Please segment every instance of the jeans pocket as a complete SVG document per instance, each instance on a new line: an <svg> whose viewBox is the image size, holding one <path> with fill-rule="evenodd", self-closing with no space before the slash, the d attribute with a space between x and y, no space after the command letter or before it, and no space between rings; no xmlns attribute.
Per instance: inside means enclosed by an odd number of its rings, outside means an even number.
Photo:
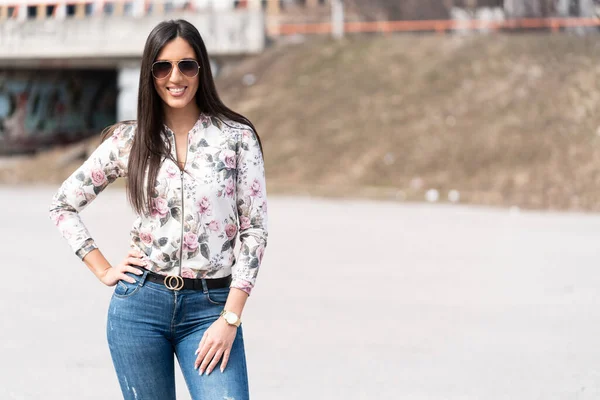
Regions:
<svg viewBox="0 0 600 400"><path fill-rule="evenodd" d="M139 291L140 287L141 287L141 283L136 279L135 283L130 283L121 279L116 285L113 293L115 297L120 298L127 298L132 296ZM135 278L134 274L126 273L127 275Z"/></svg>
<svg viewBox="0 0 600 400"><path fill-rule="evenodd" d="M209 289L207 293L205 293L207 300L211 303L217 305L225 305L231 288L225 288Z"/></svg>

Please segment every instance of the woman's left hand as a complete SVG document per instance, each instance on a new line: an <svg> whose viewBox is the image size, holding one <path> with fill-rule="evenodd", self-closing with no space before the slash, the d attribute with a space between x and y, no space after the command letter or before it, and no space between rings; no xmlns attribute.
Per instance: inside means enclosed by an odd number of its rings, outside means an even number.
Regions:
<svg viewBox="0 0 600 400"><path fill-rule="evenodd" d="M227 364L230 354L231 349L237 333L237 327L228 324L224 318L219 317L206 331L203 336L196 351L197 357L194 368L199 369L199 375L202 375L206 370L206 375L210 374L214 369L222 357L221 368L221 372L223 372Z"/></svg>

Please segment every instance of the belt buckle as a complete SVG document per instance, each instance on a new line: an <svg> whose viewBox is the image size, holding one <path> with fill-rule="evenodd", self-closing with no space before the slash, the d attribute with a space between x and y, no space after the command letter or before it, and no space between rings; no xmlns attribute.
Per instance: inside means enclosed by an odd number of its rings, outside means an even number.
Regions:
<svg viewBox="0 0 600 400"><path fill-rule="evenodd" d="M169 289L174 291L178 291L181 290L184 286L184 281L182 277L180 276L169 275L164 278L164 285ZM175 282L172 281L175 280Z"/></svg>

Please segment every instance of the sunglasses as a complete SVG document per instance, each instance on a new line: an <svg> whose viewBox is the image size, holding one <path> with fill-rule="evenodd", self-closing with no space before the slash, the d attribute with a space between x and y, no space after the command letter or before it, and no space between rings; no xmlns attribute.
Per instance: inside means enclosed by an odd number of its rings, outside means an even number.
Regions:
<svg viewBox="0 0 600 400"><path fill-rule="evenodd" d="M157 79L164 79L168 77L171 73L175 63L181 74L189 78L193 78L197 76L199 72L200 67L197 61L189 59L183 59L185 60L173 61L157 61L152 64L152 75Z"/></svg>

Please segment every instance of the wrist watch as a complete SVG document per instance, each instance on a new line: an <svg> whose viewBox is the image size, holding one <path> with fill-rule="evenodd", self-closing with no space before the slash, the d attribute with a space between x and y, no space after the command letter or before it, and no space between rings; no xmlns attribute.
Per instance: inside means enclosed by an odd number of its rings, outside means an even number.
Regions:
<svg viewBox="0 0 600 400"><path fill-rule="evenodd" d="M236 327L240 327L241 321L238 315L233 312L223 309L221 313L220 312L220 316L223 316L226 322L230 325L232 325Z"/></svg>

